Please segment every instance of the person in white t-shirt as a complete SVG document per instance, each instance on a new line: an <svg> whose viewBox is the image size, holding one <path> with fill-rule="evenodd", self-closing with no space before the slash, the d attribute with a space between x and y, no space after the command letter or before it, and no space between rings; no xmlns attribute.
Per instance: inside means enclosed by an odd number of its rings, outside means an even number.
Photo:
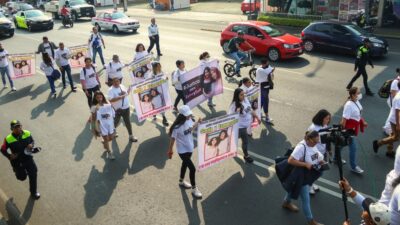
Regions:
<svg viewBox="0 0 400 225"><path fill-rule="evenodd" d="M95 65L96 61L96 55L99 54L102 65L105 66L105 62L104 60L102 48L106 49L105 48L105 45L104 40L102 36L98 31L96 27L92 27L92 32L89 38L88 43L90 48L92 52L92 60Z"/></svg>
<svg viewBox="0 0 400 225"><path fill-rule="evenodd" d="M200 62L199 65L199 66L204 73L206 73L206 68L208 68L207 70L210 71L209 66L210 58L210 54L207 52L203 52L199 57ZM208 102L207 104L209 107L213 107L217 106L213 103L213 98L212 96L208 98ZM211 90L211 78L208 78L208 81L203 83L203 89L204 87L204 83L206 83L210 86L209 90L210 88Z"/></svg>
<svg viewBox="0 0 400 225"><path fill-rule="evenodd" d="M55 52L55 60L60 69L62 77L63 87L64 88L66 88L66 84L65 73L67 73L67 75L71 88L72 92L76 92L76 88L74 85L71 72L71 67L69 61L71 54L69 49L64 47L64 43L62 42L59 43L59 47Z"/></svg>
<svg viewBox="0 0 400 225"><path fill-rule="evenodd" d="M243 79L239 81L238 87L242 89L245 93L246 95L247 93L247 92L253 88L255 87L253 86L250 78L246 77L244 78Z"/></svg>
<svg viewBox="0 0 400 225"><path fill-rule="evenodd" d="M400 146L397 147L394 164L394 168L388 173L386 177L384 190L382 192L379 201L380 202L388 206L389 206L390 200L394 190L393 185L394 180L399 177L400 177Z"/></svg>
<svg viewBox="0 0 400 225"><path fill-rule="evenodd" d="M55 51L57 48L57 47L54 43L54 42L49 41L47 36L43 36L42 40L44 41L40 44L39 43L38 49L36 53L36 54L40 54L47 53L53 60L55 56Z"/></svg>
<svg viewBox="0 0 400 225"><path fill-rule="evenodd" d="M400 72L400 68L397 68L396 71L396 76L393 80L390 87L390 93L389 97L387 101L389 108L391 108L393 99L400 89L399 88ZM383 127L383 130L385 134L389 136L392 132L392 131L389 119L390 119L388 115L387 121L386 119L385 124Z"/></svg>
<svg viewBox="0 0 400 225"><path fill-rule="evenodd" d="M173 110L176 112L178 111L177 108L178 105L180 100L182 100L184 105L185 103L186 105L185 101L183 89L181 81L183 75L186 73L185 64L183 60L177 60L176 63L177 68L176 71L173 72L172 77L172 84L175 88L177 95L176 100L175 98L174 106Z"/></svg>
<svg viewBox="0 0 400 225"><path fill-rule="evenodd" d="M135 61L139 60L144 57L150 54L150 53L147 52L144 45L142 43L138 43L136 46L135 51L136 52L134 56L133 61Z"/></svg>
<svg viewBox="0 0 400 225"><path fill-rule="evenodd" d="M122 63L121 63L118 55L113 55L112 60L105 66L106 68L106 75L107 73L106 80L106 86L107 84L110 88L112 85L112 80L115 78L119 79L121 84L122 82L123 76L122 69L126 66Z"/></svg>
<svg viewBox="0 0 400 225"><path fill-rule="evenodd" d="M40 69L44 72L49 82L51 90L51 95L54 97L56 97L55 83L54 85L55 80L51 76L54 70L55 62L46 52L42 54L42 60L43 60L40 65Z"/></svg>
<svg viewBox="0 0 400 225"><path fill-rule="evenodd" d="M274 79L274 75L273 73L275 69L269 65L268 59L264 58L262 59L261 60L261 67L257 68L256 73L256 84L257 82L260 86L261 90L261 105L265 114L267 123L272 123L273 120L270 118L268 113L269 111L269 94L271 87L272 80Z"/></svg>
<svg viewBox="0 0 400 225"><path fill-rule="evenodd" d="M93 93L96 91L100 90L101 86L98 75L95 68L92 64L92 62L91 58L87 57L86 59L85 57L85 67L83 67L80 73L80 79L83 90L87 97L89 108L91 108L93 100Z"/></svg>
<svg viewBox="0 0 400 225"><path fill-rule="evenodd" d="M392 186L394 190L392 195L391 198L389 206L390 216L390 224L391 224L395 225L400 224L400 176L393 181Z"/></svg>
<svg viewBox="0 0 400 225"><path fill-rule="evenodd" d="M239 113L239 120L238 124L239 128L239 137L242 141L242 149L244 154L244 158L247 163L252 163L253 160L248 153L248 134L247 130L251 125L254 119L260 123L260 120L253 110L250 103L246 97L244 92L241 88L237 88L234 92L232 102L229 108L229 114Z"/></svg>
<svg viewBox="0 0 400 225"><path fill-rule="evenodd" d="M202 198L202 195L198 188L197 188L195 180L196 168L194 164L191 159L192 154L194 150L193 132L197 127L199 122L201 122L201 118L196 122L193 121L192 116L192 112L189 106L184 105L179 108L179 113L176 119L170 128L169 133L170 138L170 142L167 153L169 158L171 159L173 154L173 147L175 143L178 154L182 160L179 182L179 186L186 189L192 189L192 195L196 198ZM184 179L187 168L189 168L190 183L186 182Z"/></svg>
<svg viewBox="0 0 400 225"><path fill-rule="evenodd" d="M3 86L5 88L7 88L5 76L7 75L8 80L12 89L10 90L15 91L16 91L16 88L14 86L13 80L11 78L9 68L8 55L9 55L7 51L3 48L2 44L0 42L0 72L2 80Z"/></svg>

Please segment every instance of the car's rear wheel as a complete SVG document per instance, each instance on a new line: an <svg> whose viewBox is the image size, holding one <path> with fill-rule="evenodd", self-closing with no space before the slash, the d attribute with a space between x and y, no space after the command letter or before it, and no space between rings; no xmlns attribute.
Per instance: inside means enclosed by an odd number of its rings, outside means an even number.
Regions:
<svg viewBox="0 0 400 225"><path fill-rule="evenodd" d="M119 32L119 30L117 26L115 25L113 25L112 30L114 34L118 34Z"/></svg>
<svg viewBox="0 0 400 225"><path fill-rule="evenodd" d="M132 33L136 33L137 31L137 29L133 29L132 32Z"/></svg>
<svg viewBox="0 0 400 225"><path fill-rule="evenodd" d="M306 52L311 52L313 51L315 47L313 42L310 40L305 40L304 43L304 48Z"/></svg>
<svg viewBox="0 0 400 225"><path fill-rule="evenodd" d="M10 32L12 33L9 33L9 37L13 37L14 36L14 32Z"/></svg>
<svg viewBox="0 0 400 225"><path fill-rule="evenodd" d="M30 32L32 32L32 26L28 24L27 26L27 30Z"/></svg>
<svg viewBox="0 0 400 225"><path fill-rule="evenodd" d="M236 73L235 74L235 69L233 65L228 63L229 64L225 64L224 67L224 72L227 77L231 77L235 75Z"/></svg>
<svg viewBox="0 0 400 225"><path fill-rule="evenodd" d="M229 46L229 42L227 41L223 43L222 47L225 54L229 54L230 53Z"/></svg>
<svg viewBox="0 0 400 225"><path fill-rule="evenodd" d="M100 33L101 29L101 28L99 24L97 23L95 23L95 26Z"/></svg>
<svg viewBox="0 0 400 225"><path fill-rule="evenodd" d="M271 47L268 51L268 56L269 60L274 62L279 60L280 58L280 53L278 49L273 47Z"/></svg>

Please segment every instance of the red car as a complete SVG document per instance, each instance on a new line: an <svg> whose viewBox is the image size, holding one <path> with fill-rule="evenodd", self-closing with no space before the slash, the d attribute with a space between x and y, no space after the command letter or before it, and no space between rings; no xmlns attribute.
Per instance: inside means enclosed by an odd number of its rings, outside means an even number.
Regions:
<svg viewBox="0 0 400 225"><path fill-rule="evenodd" d="M246 22L240 22L232 23L221 32L220 44L226 54L229 54L228 44L231 39L236 36L239 30L245 32L244 39L256 49L255 54L268 57L270 61L277 61L280 59L294 58L304 53L304 47L301 39L292 35L281 32L271 24L267 22L255 21L250 21ZM245 51L249 48L246 46L241 46Z"/></svg>
<svg viewBox="0 0 400 225"><path fill-rule="evenodd" d="M244 14L251 11L252 12L261 10L260 9L260 0L243 0L243 2L241 4L241 10L243 13Z"/></svg>

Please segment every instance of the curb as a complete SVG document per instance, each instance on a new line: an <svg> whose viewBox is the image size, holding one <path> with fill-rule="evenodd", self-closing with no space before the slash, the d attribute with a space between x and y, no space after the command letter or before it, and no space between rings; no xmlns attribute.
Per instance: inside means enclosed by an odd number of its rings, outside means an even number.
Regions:
<svg viewBox="0 0 400 225"><path fill-rule="evenodd" d="M3 220L5 224L6 225L29 225L29 224L25 219L21 217L21 212L13 201L13 198L9 198L0 187L0 225L3 225ZM5 216L2 219L1 215Z"/></svg>

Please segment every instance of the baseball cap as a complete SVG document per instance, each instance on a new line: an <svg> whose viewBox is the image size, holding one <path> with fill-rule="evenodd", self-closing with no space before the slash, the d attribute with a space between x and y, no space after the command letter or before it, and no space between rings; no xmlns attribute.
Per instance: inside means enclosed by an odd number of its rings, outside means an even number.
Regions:
<svg viewBox="0 0 400 225"><path fill-rule="evenodd" d="M179 111L179 113L185 116L189 116L192 115L192 112L189 106L185 105L184 105L180 107L178 111Z"/></svg>
<svg viewBox="0 0 400 225"><path fill-rule="evenodd" d="M367 198L362 202L362 206L365 211L367 211L374 223L378 225L389 225L390 223L390 214L389 209L385 204L378 202L374 202L371 198Z"/></svg>
<svg viewBox="0 0 400 225"><path fill-rule="evenodd" d="M12 130L13 129L18 126L22 126L21 125L20 121L16 120L13 120L10 122L10 126Z"/></svg>

